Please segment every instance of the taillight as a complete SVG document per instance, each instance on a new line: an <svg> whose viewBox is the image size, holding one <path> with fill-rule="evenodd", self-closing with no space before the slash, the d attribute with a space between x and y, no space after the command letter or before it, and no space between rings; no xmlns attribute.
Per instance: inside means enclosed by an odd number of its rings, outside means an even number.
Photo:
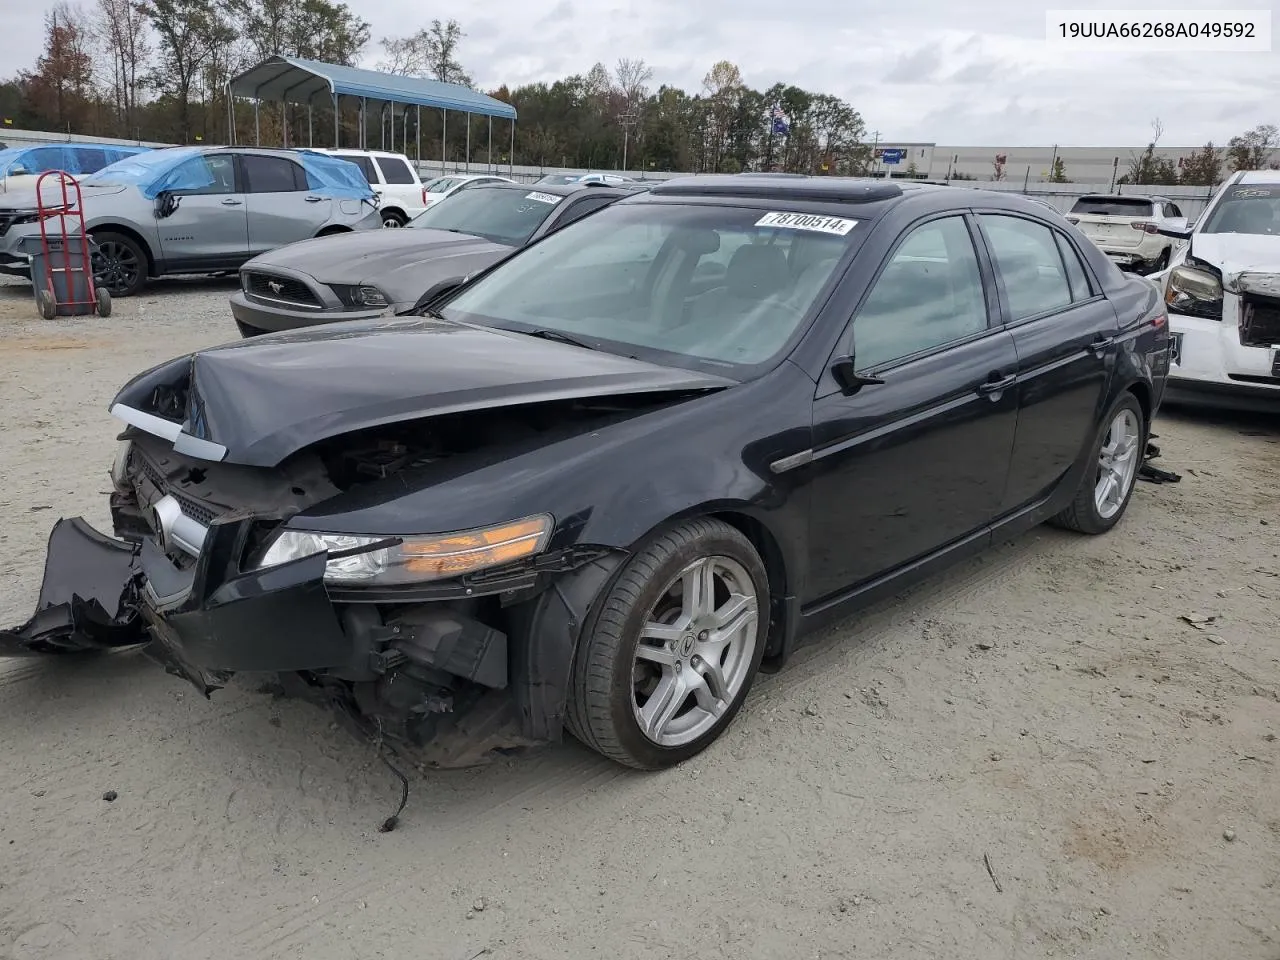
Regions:
<svg viewBox="0 0 1280 960"><path fill-rule="evenodd" d="M1151 234L1156 234L1158 230L1156 223L1146 222L1132 222L1130 225L1133 229Z"/></svg>
<svg viewBox="0 0 1280 960"><path fill-rule="evenodd" d="M1152 325L1157 329L1164 327L1168 321L1167 312L1162 311L1152 318Z"/></svg>
<svg viewBox="0 0 1280 960"><path fill-rule="evenodd" d="M425 207L427 204L427 190L424 185L421 192L422 199L422 203Z"/></svg>

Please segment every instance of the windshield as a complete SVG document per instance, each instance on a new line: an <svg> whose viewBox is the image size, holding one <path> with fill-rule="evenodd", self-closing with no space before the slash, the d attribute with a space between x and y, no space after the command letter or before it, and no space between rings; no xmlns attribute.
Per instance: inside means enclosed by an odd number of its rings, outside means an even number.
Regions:
<svg viewBox="0 0 1280 960"><path fill-rule="evenodd" d="M1078 199L1071 209L1071 213L1100 216L1137 217L1150 217L1153 213L1153 202L1148 199L1113 197L1086 197Z"/></svg>
<svg viewBox="0 0 1280 960"><path fill-rule="evenodd" d="M418 229L436 229L469 234L511 246L522 246L564 198L525 188L514 189L482 186L455 192L413 219L407 226Z"/></svg>
<svg viewBox="0 0 1280 960"><path fill-rule="evenodd" d="M1200 232L1208 234L1232 233L1262 235L1280 235L1280 184L1241 184L1230 188L1216 205L1206 220Z"/></svg>
<svg viewBox="0 0 1280 960"><path fill-rule="evenodd" d="M429 193L442 193L447 191L457 183L457 179L452 177L438 177L424 184L424 190Z"/></svg>
<svg viewBox="0 0 1280 960"><path fill-rule="evenodd" d="M633 204L622 202L553 233L462 290L439 311L445 318L525 332L548 331L564 334L610 352L735 375L773 360L800 329L803 319L852 244L860 235L853 220L773 211L709 205Z"/></svg>
<svg viewBox="0 0 1280 960"><path fill-rule="evenodd" d="M540 178L536 183L564 185L576 182L581 178L581 175L559 175L549 174Z"/></svg>

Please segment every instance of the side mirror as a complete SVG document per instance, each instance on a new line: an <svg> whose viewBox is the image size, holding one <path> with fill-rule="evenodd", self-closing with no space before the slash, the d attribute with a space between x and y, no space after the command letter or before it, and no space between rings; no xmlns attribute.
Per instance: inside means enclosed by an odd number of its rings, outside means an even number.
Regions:
<svg viewBox="0 0 1280 960"><path fill-rule="evenodd" d="M172 215L179 208L181 197L168 191L162 191L157 197L155 203L155 215L157 219L164 219Z"/></svg>
<svg viewBox="0 0 1280 960"><path fill-rule="evenodd" d="M845 395L852 395L860 391L864 386L884 384L884 380L877 377L860 374L855 370L855 358L851 355L838 358L833 363L830 369L833 376Z"/></svg>
<svg viewBox="0 0 1280 960"><path fill-rule="evenodd" d="M27 168L19 164L10 168L7 175L10 176L25 176L30 174Z"/></svg>

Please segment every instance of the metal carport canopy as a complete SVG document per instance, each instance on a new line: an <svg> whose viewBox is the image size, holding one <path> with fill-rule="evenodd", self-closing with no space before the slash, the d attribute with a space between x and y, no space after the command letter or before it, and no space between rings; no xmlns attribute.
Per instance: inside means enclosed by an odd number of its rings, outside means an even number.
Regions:
<svg viewBox="0 0 1280 960"><path fill-rule="evenodd" d="M309 105L330 100L334 95L437 108L453 111L515 120L518 114L512 105L460 85L422 78L403 76L285 56L273 56L231 80L227 87L232 96L271 102L287 102Z"/></svg>

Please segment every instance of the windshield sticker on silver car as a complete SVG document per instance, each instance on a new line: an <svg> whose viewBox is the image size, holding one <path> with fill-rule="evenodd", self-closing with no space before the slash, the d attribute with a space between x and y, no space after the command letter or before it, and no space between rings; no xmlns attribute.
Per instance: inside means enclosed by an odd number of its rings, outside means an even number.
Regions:
<svg viewBox="0 0 1280 960"><path fill-rule="evenodd" d="M539 192L532 192L526 195L526 199L553 205L559 202L562 198L555 195L551 195Z"/></svg>
<svg viewBox="0 0 1280 960"><path fill-rule="evenodd" d="M759 227L769 227L804 230L840 235L846 235L859 221L828 216L783 212L769 212L759 219L755 225Z"/></svg>

